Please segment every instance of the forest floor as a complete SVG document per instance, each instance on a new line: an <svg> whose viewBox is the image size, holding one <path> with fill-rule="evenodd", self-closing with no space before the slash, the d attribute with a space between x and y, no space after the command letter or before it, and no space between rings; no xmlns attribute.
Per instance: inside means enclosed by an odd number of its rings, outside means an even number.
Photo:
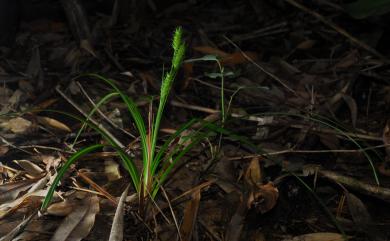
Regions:
<svg viewBox="0 0 390 241"><path fill-rule="evenodd" d="M390 79L389 16L384 15L355 20L343 9L342 0L300 1L296 0L264 1L216 1L174 1L164 6L156 1L138 1L135 5L111 10L102 4L85 5L86 15L65 16L58 2L52 1L30 10L50 13L22 19L14 45L0 48L0 240L123 240L166 240L255 241L290 240L388 240L390 235ZM102 97L114 90L102 80L83 74L92 73L110 79L136 103L145 121L154 117L157 109L162 76L170 69L172 33L177 26L182 26L186 50L185 58L168 99L162 120L157 149L184 123L196 118L211 122L216 127L177 161L155 198L139 202L130 176L114 149L107 147L81 157L65 172L48 208L38 211L58 171L77 151L97 143L107 143L98 130L89 126L78 136L82 123L61 112L86 118ZM142 169L140 135L126 106L120 98L113 98L99 109L89 120L106 129L134 160L136 168ZM168 144L188 145L181 135ZM186 133L196 132L195 128L187 128ZM174 162L175 155L166 162Z"/></svg>

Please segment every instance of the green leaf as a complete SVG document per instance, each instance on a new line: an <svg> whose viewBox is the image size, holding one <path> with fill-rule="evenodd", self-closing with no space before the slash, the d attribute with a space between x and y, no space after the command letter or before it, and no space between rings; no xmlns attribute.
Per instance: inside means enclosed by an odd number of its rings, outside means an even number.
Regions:
<svg viewBox="0 0 390 241"><path fill-rule="evenodd" d="M206 55L200 58L195 58L186 60L183 62L188 63L202 61L219 61L217 57L218 56L212 55Z"/></svg>
<svg viewBox="0 0 390 241"><path fill-rule="evenodd" d="M51 202L55 189L58 185L63 176L73 163L85 155L90 153L98 149L100 149L105 146L104 145L98 144L96 144L83 149L77 152L70 157L60 169L57 174L53 182L48 191L47 195L46 195L41 207L41 210L45 210Z"/></svg>

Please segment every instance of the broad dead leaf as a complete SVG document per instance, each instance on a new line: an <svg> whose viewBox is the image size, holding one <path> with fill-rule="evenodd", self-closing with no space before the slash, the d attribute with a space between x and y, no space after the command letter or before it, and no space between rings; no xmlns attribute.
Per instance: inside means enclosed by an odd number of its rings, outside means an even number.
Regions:
<svg viewBox="0 0 390 241"><path fill-rule="evenodd" d="M75 208L62 222L55 232L50 241L80 241L88 235L92 228L94 224L96 215L99 211L99 199L96 195L92 195L87 197L83 200L81 205Z"/></svg>

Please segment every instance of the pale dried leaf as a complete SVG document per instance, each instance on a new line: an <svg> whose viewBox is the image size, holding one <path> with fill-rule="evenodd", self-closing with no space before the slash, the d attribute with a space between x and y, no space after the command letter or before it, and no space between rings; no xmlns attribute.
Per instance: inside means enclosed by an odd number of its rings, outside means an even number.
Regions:
<svg viewBox="0 0 390 241"><path fill-rule="evenodd" d="M129 185L122 194L118 203L118 204L113 221L113 222L110 233L109 241L122 241L123 239L123 233L124 213L124 208L125 200L127 196L129 188Z"/></svg>
<svg viewBox="0 0 390 241"><path fill-rule="evenodd" d="M37 165L28 160L15 160L13 161L17 164L29 174L32 176L37 177L41 175L44 171L44 170Z"/></svg>
<svg viewBox="0 0 390 241"><path fill-rule="evenodd" d="M48 127L59 130L67 132L72 132L72 131L68 126L61 122L55 119L47 117L37 117L39 123Z"/></svg>
<svg viewBox="0 0 390 241"><path fill-rule="evenodd" d="M0 126L16 134L22 134L28 131L32 126L32 122L21 117L17 117L9 120L0 124Z"/></svg>
<svg viewBox="0 0 390 241"><path fill-rule="evenodd" d="M76 206L77 204L74 200L70 201L66 199L65 201L54 203L49 206L46 211L48 214L56 216L66 216L70 214Z"/></svg>
<svg viewBox="0 0 390 241"><path fill-rule="evenodd" d="M112 160L106 160L104 163L105 167L104 171L109 181L114 181L119 179L122 177L120 173L120 171L119 164L116 162Z"/></svg>

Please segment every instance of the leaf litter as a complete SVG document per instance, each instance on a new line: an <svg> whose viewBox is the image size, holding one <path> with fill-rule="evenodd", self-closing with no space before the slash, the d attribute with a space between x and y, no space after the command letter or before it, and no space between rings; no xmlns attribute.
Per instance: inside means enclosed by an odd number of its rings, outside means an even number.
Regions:
<svg viewBox="0 0 390 241"><path fill-rule="evenodd" d="M387 30L382 23L387 17L367 18L372 13L353 12L348 4L346 14L340 1L316 1L309 3L294 0L276 1L172 1L169 5L155 1L130 5L125 1L115 1L116 8L106 8L110 1L102 1L93 6L83 3L87 11L78 11L66 18L56 12L63 7L54 1L39 7L55 13L42 16L43 21L31 22L23 18L16 46L0 52L0 240L308 240L385 240L389 238L389 169L389 87ZM160 191L153 203L144 203L137 199L125 166L120 161L116 152L108 147L85 156L70 166L55 193L53 202L45 212L35 215L61 167L74 152L95 143L107 144L96 131L88 126L78 135L83 124L51 110L60 110L85 117L110 90L100 82L81 82L78 87L72 78L87 73L96 73L114 80L119 87L133 98L145 118L156 111L162 73L167 73L170 31L181 24L188 49L184 65L167 103L167 111L162 119L161 137L157 143L157 149L184 123L194 118L209 120L214 124L214 133L201 141L174 166L164 186L165 196ZM136 168L141 169L141 147L133 121L126 114L124 103L115 98L101 107L90 119L110 132L134 160ZM191 144L186 136L197 134L195 125L170 142L167 148L168 153L173 152L177 144L185 148ZM348 14L366 19L354 21ZM174 161L171 155L167 163Z"/></svg>

